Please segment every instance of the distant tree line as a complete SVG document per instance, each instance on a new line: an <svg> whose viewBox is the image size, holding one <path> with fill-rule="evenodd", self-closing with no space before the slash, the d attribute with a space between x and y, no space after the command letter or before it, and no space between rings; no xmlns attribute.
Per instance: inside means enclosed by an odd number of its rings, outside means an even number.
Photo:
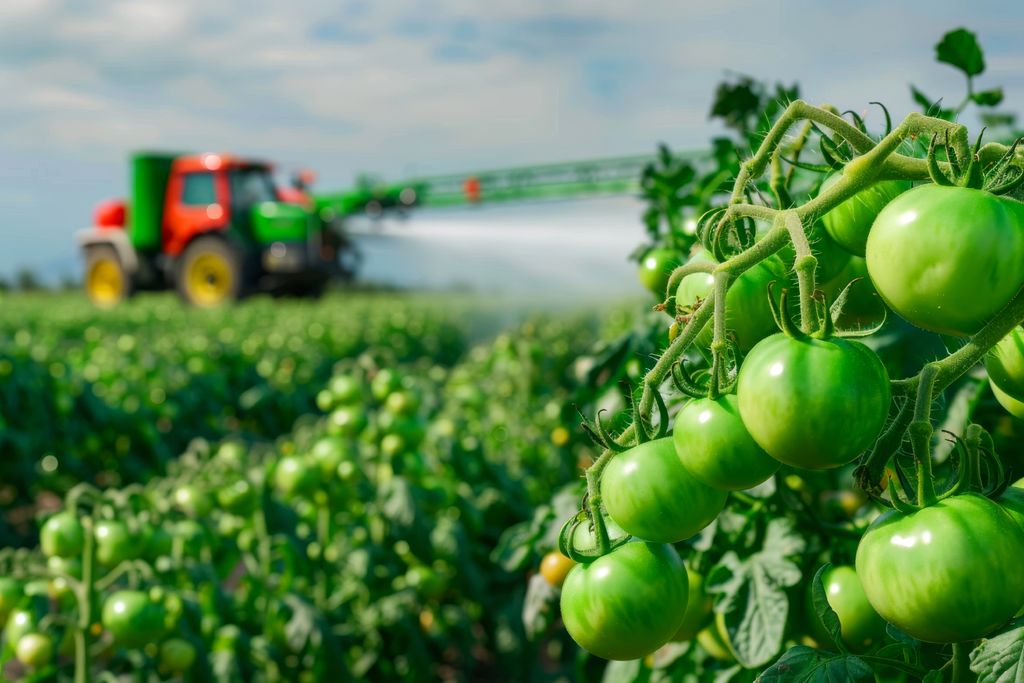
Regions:
<svg viewBox="0 0 1024 683"><path fill-rule="evenodd" d="M80 285L75 279L66 274L62 275L57 285L52 287L43 282L34 270L30 268L25 267L18 269L12 278L0 276L0 292L11 292L16 291L27 292L40 291L52 289L65 290L77 289Z"/></svg>

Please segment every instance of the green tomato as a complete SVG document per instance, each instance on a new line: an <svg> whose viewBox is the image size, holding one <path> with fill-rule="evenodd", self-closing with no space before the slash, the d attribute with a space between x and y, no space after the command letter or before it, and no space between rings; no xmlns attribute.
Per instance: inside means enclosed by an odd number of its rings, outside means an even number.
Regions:
<svg viewBox="0 0 1024 683"><path fill-rule="evenodd" d="M787 278L783 264L777 258L771 258L756 265L739 275L731 285L726 296L726 329L735 334L737 345L742 352L746 352L762 339L778 330L769 303L768 286L773 281L785 282ZM686 276L681 280L676 292L676 305L678 313L689 313L696 309L699 303L710 295L714 287L714 276L710 273L697 272ZM696 341L701 347L709 348L713 338L713 327L710 319L698 334ZM716 263L705 252L699 252L689 262Z"/></svg>
<svg viewBox="0 0 1024 683"><path fill-rule="evenodd" d="M1024 528L1024 479L1020 479L1011 486L1007 488L1000 497L998 501L1003 508L1020 527Z"/></svg>
<svg viewBox="0 0 1024 683"><path fill-rule="evenodd" d="M215 456L217 460L236 469L240 468L245 465L247 453L245 445L239 441L230 440L222 443L218 449Z"/></svg>
<svg viewBox="0 0 1024 683"><path fill-rule="evenodd" d="M362 406L342 406L333 410L327 417L327 432L333 436L355 437L367 427L367 418Z"/></svg>
<svg viewBox="0 0 1024 683"><path fill-rule="evenodd" d="M677 251L665 248L652 248L645 253L640 262L638 276L642 285L655 296L661 298L665 297L667 285L672 271L682 263L684 259Z"/></svg>
<svg viewBox="0 0 1024 683"><path fill-rule="evenodd" d="M842 641L854 652L863 652L885 637L885 623L869 602L854 568L849 566L834 566L822 574L822 579L827 601L839 618ZM836 646L815 610L810 587L807 598L808 617L812 637L821 645L827 647Z"/></svg>
<svg viewBox="0 0 1024 683"><path fill-rule="evenodd" d="M342 438L334 436L320 438L310 450L310 455L320 468L323 476L327 478L333 476L340 464L350 458L350 449L347 442Z"/></svg>
<svg viewBox="0 0 1024 683"><path fill-rule="evenodd" d="M889 180L875 183L839 204L822 217L821 222L829 236L841 247L854 255L863 257L869 233L872 225L881 210L898 195L910 189L911 181ZM827 178L822 184L820 192L825 193L841 180L843 174L837 173Z"/></svg>
<svg viewBox="0 0 1024 683"><path fill-rule="evenodd" d="M672 639L675 643L692 640L702 628L712 612L712 598L704 591L704 577L691 569L687 569L689 588L687 606L681 623Z"/></svg>
<svg viewBox="0 0 1024 683"><path fill-rule="evenodd" d="M40 532L40 544L43 553L49 557L56 557L67 558L80 556L84 545L85 531L77 516L65 510L50 517L43 526Z"/></svg>
<svg viewBox="0 0 1024 683"><path fill-rule="evenodd" d="M195 646L181 638L171 638L161 644L159 652L159 667L163 671L175 674L182 674L191 669L195 662L197 654Z"/></svg>
<svg viewBox="0 0 1024 683"><path fill-rule="evenodd" d="M784 464L807 469L828 469L848 463L873 444L885 423L890 403L890 387L887 372L876 354L859 342L840 339L791 338L781 333L761 341L744 359L738 374L737 391L740 416L751 436L767 453Z"/></svg>
<svg viewBox="0 0 1024 683"><path fill-rule="evenodd" d="M327 390L331 395L333 399L333 405L354 404L359 404L362 400L363 387L361 381L354 377L349 375L339 375L332 378L328 385Z"/></svg>
<svg viewBox="0 0 1024 683"><path fill-rule="evenodd" d="M723 509L728 493L706 485L691 475L680 463L672 437L647 442L616 455L604 469L601 479L601 495L607 513L626 532L644 540L663 543L674 543L691 537L711 523Z"/></svg>
<svg viewBox="0 0 1024 683"><path fill-rule="evenodd" d="M50 636L39 633L27 633L17 640L15 651L16 659L28 668L38 668L50 663L54 653L54 643Z"/></svg>
<svg viewBox="0 0 1024 683"><path fill-rule="evenodd" d="M1015 201L997 197L981 190L925 184L899 195L880 212L870 232L866 252L868 270L876 289L890 307L909 322L927 330L949 335L966 336L975 333L1010 301L1024 284L1024 206Z"/></svg>
<svg viewBox="0 0 1024 683"><path fill-rule="evenodd" d="M163 635L165 628L166 612L163 606L152 601L146 592L135 590L123 590L114 593L107 598L102 609L101 619L104 629L110 632L119 645L129 648L139 648L156 641Z"/></svg>
<svg viewBox="0 0 1024 683"><path fill-rule="evenodd" d="M384 406L386 410L396 415L411 415L416 413L420 406L420 401L419 396L414 392L409 390L393 391L386 397Z"/></svg>
<svg viewBox="0 0 1024 683"><path fill-rule="evenodd" d="M8 643L16 643L24 636L35 631L37 627L38 621L36 614L32 611L18 608L11 611L7 619L3 632Z"/></svg>
<svg viewBox="0 0 1024 683"><path fill-rule="evenodd" d="M1024 399L1024 330L1019 325L986 354L985 361L985 367L992 383L996 385L1003 391L1019 400Z"/></svg>
<svg viewBox="0 0 1024 683"><path fill-rule="evenodd" d="M856 568L869 602L882 617L916 639L936 643L958 643L981 638L1011 619L1024 602L1024 573L1020 570L1024 555L1024 531L999 505L977 494L968 493L951 497L909 514L890 510L877 518L864 534L857 549Z"/></svg>
<svg viewBox="0 0 1024 683"><path fill-rule="evenodd" d="M141 549L137 547L140 539L135 538L123 522L112 520L105 520L96 524L94 531L95 541L96 560L103 566L112 567L124 561L137 557Z"/></svg>
<svg viewBox="0 0 1024 683"><path fill-rule="evenodd" d="M402 437L395 434L385 434L381 440L380 447L380 451L383 456L389 459L393 458L403 452L406 447Z"/></svg>
<svg viewBox="0 0 1024 683"><path fill-rule="evenodd" d="M567 631L580 646L595 655L606 659L629 660L646 656L666 643L676 634L685 613L688 597L688 581L684 565L674 549L667 545L642 542L629 542L588 564L577 565L569 573L562 587L560 612Z"/></svg>
<svg viewBox="0 0 1024 683"><path fill-rule="evenodd" d="M177 488L173 494L173 501L176 508L182 512L192 517L205 517L211 513L213 505L208 495L197 487L192 485L184 485Z"/></svg>
<svg viewBox="0 0 1024 683"><path fill-rule="evenodd" d="M250 482L244 478L239 478L227 484L217 491L217 502L225 510L233 514L244 515L249 514L257 508L257 492Z"/></svg>
<svg viewBox="0 0 1024 683"><path fill-rule="evenodd" d="M989 385L998 403L1011 415L1019 419L1024 419L1024 401L1019 400L1003 390L990 379Z"/></svg>
<svg viewBox="0 0 1024 683"><path fill-rule="evenodd" d="M391 392L399 389L402 385L402 376L395 370L388 368L381 368L374 376L371 382L371 395L379 402L383 402Z"/></svg>
<svg viewBox="0 0 1024 683"><path fill-rule="evenodd" d="M319 468L312 465L304 458L293 456L289 456L281 459L277 464L274 470L274 486L280 494L286 497L301 497L312 493L316 488L319 482Z"/></svg>
<svg viewBox="0 0 1024 683"><path fill-rule="evenodd" d="M730 491L748 489L761 483L773 475L780 467L779 461L772 458L753 440L740 418L737 397L730 393L713 400L709 398L697 399L686 404L676 416L673 432L673 438L677 455L688 472L706 485L722 490Z"/></svg>
<svg viewBox="0 0 1024 683"><path fill-rule="evenodd" d="M11 613L21 600L24 594L23 586L20 581L9 577L0 577L0 622L6 622Z"/></svg>

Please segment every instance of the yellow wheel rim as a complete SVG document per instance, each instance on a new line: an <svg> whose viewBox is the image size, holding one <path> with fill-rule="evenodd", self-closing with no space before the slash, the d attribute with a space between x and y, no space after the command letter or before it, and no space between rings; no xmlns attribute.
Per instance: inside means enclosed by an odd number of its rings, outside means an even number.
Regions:
<svg viewBox="0 0 1024 683"><path fill-rule="evenodd" d="M221 255L214 253L202 253L195 257L188 266L185 278L190 299L197 305L208 307L217 305L225 301L229 297L233 284L233 274L229 263Z"/></svg>
<svg viewBox="0 0 1024 683"><path fill-rule="evenodd" d="M85 282L87 294L96 305L107 307L117 304L124 297L124 278L119 264L112 258L99 258L90 265L87 273Z"/></svg>

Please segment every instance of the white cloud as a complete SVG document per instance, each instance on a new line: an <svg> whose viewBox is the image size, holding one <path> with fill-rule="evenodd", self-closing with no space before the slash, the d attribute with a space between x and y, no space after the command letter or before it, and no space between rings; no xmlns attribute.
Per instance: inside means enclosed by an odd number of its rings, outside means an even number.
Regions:
<svg viewBox="0 0 1024 683"><path fill-rule="evenodd" d="M363 169L391 176L643 152L663 140L675 146L701 145L718 127L706 119L712 88L729 69L783 82L801 81L805 97L863 111L870 100L885 100L896 117L910 110L907 83L916 82L931 96L959 97L963 82L952 69L932 62L932 47L944 31L963 23L979 31L991 70L983 83L1007 85L1007 105L1020 110L1022 12L996 0L980 0L968 9L953 0L842 3L801 0L727 0L701 2L594 0L531 0L491 3L469 0L309 1L284 4L267 0L0 0L0 131L0 180L29 164L35 177L53 177L56 167L78 168L111 194L123 192L123 157L135 147L237 150L319 168L323 186L342 187ZM69 179L69 194L55 216L38 206L38 225L60 243L88 214L98 191ZM44 247L24 245L8 250L0 243L0 270L10 267L12 254L43 253ZM1 223L14 202L0 201Z"/></svg>

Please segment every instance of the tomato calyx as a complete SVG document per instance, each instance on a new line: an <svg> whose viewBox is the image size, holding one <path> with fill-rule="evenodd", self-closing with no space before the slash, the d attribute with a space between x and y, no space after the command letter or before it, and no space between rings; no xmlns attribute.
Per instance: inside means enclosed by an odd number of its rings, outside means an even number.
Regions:
<svg viewBox="0 0 1024 683"><path fill-rule="evenodd" d="M679 392L694 399L709 398L714 400L722 395L734 392L738 375L739 363L739 352L734 341L727 338L725 348L713 358L711 367L691 372L685 365L685 359L674 363L670 371L672 381Z"/></svg>
<svg viewBox="0 0 1024 683"><path fill-rule="evenodd" d="M967 427L962 438L946 431L947 437L953 444L952 456L956 469L941 491L923 491L921 484L915 487L905 471L898 458L893 460L894 477L889 478L886 489L890 500L879 499L885 504L904 514L909 514L954 496L966 493L975 493L991 499L999 498L1009 483L1004 467L996 453L991 435L980 425L973 423ZM913 439L915 424L910 427ZM924 434L920 434L920 440L924 440ZM922 472L918 472L919 483Z"/></svg>
<svg viewBox="0 0 1024 683"><path fill-rule="evenodd" d="M780 330L790 338L798 340L814 339L825 340L833 338L857 338L869 336L879 331L886 322L886 315L876 324L866 328L844 329L837 328L836 323L842 316L844 307L848 299L851 288L860 278L850 281L830 305L828 297L822 290L815 290L812 296L814 307L815 320L810 328L814 331L807 334L797 326L789 315L789 290L784 287L776 298L774 291L774 282L769 285L769 301L772 314Z"/></svg>
<svg viewBox="0 0 1024 683"><path fill-rule="evenodd" d="M558 549L565 556L577 563L588 564L630 541L632 538L629 534L609 539L607 549L603 552L598 541L593 547L579 547L576 542L577 532L583 524L587 524L593 536L598 539L600 532L589 511L588 494L584 493L581 510L575 515L564 523L560 531L558 541ZM605 521L601 519L598 523L605 529Z"/></svg>
<svg viewBox="0 0 1024 683"><path fill-rule="evenodd" d="M622 444L612 436L603 422L601 416L607 410L601 409L597 413L592 424L578 407L577 411L581 418L581 427L587 435L599 448L616 453L620 453L646 442L665 437L668 432L669 419L667 406L660 392L654 392L654 400L658 410L659 422L656 429L642 415L639 404L634 398L632 402L632 423L635 427L635 436L634 443Z"/></svg>
<svg viewBox="0 0 1024 683"><path fill-rule="evenodd" d="M937 153L940 146L938 134L934 134L930 142L927 158L929 174L934 183L941 186L960 187L983 190L996 195L1006 194L1024 183L1024 167L1015 162L1016 150L1022 139L1018 138L996 162L986 169L982 167L979 153L985 129L982 129L968 159L961 159L950 142L948 129L941 144L949 172L941 168Z"/></svg>
<svg viewBox="0 0 1024 683"><path fill-rule="evenodd" d="M738 217L728 213L728 207L720 206L706 212L697 220L696 233L702 246L717 261L721 263L753 246L757 238L756 225L751 217Z"/></svg>

